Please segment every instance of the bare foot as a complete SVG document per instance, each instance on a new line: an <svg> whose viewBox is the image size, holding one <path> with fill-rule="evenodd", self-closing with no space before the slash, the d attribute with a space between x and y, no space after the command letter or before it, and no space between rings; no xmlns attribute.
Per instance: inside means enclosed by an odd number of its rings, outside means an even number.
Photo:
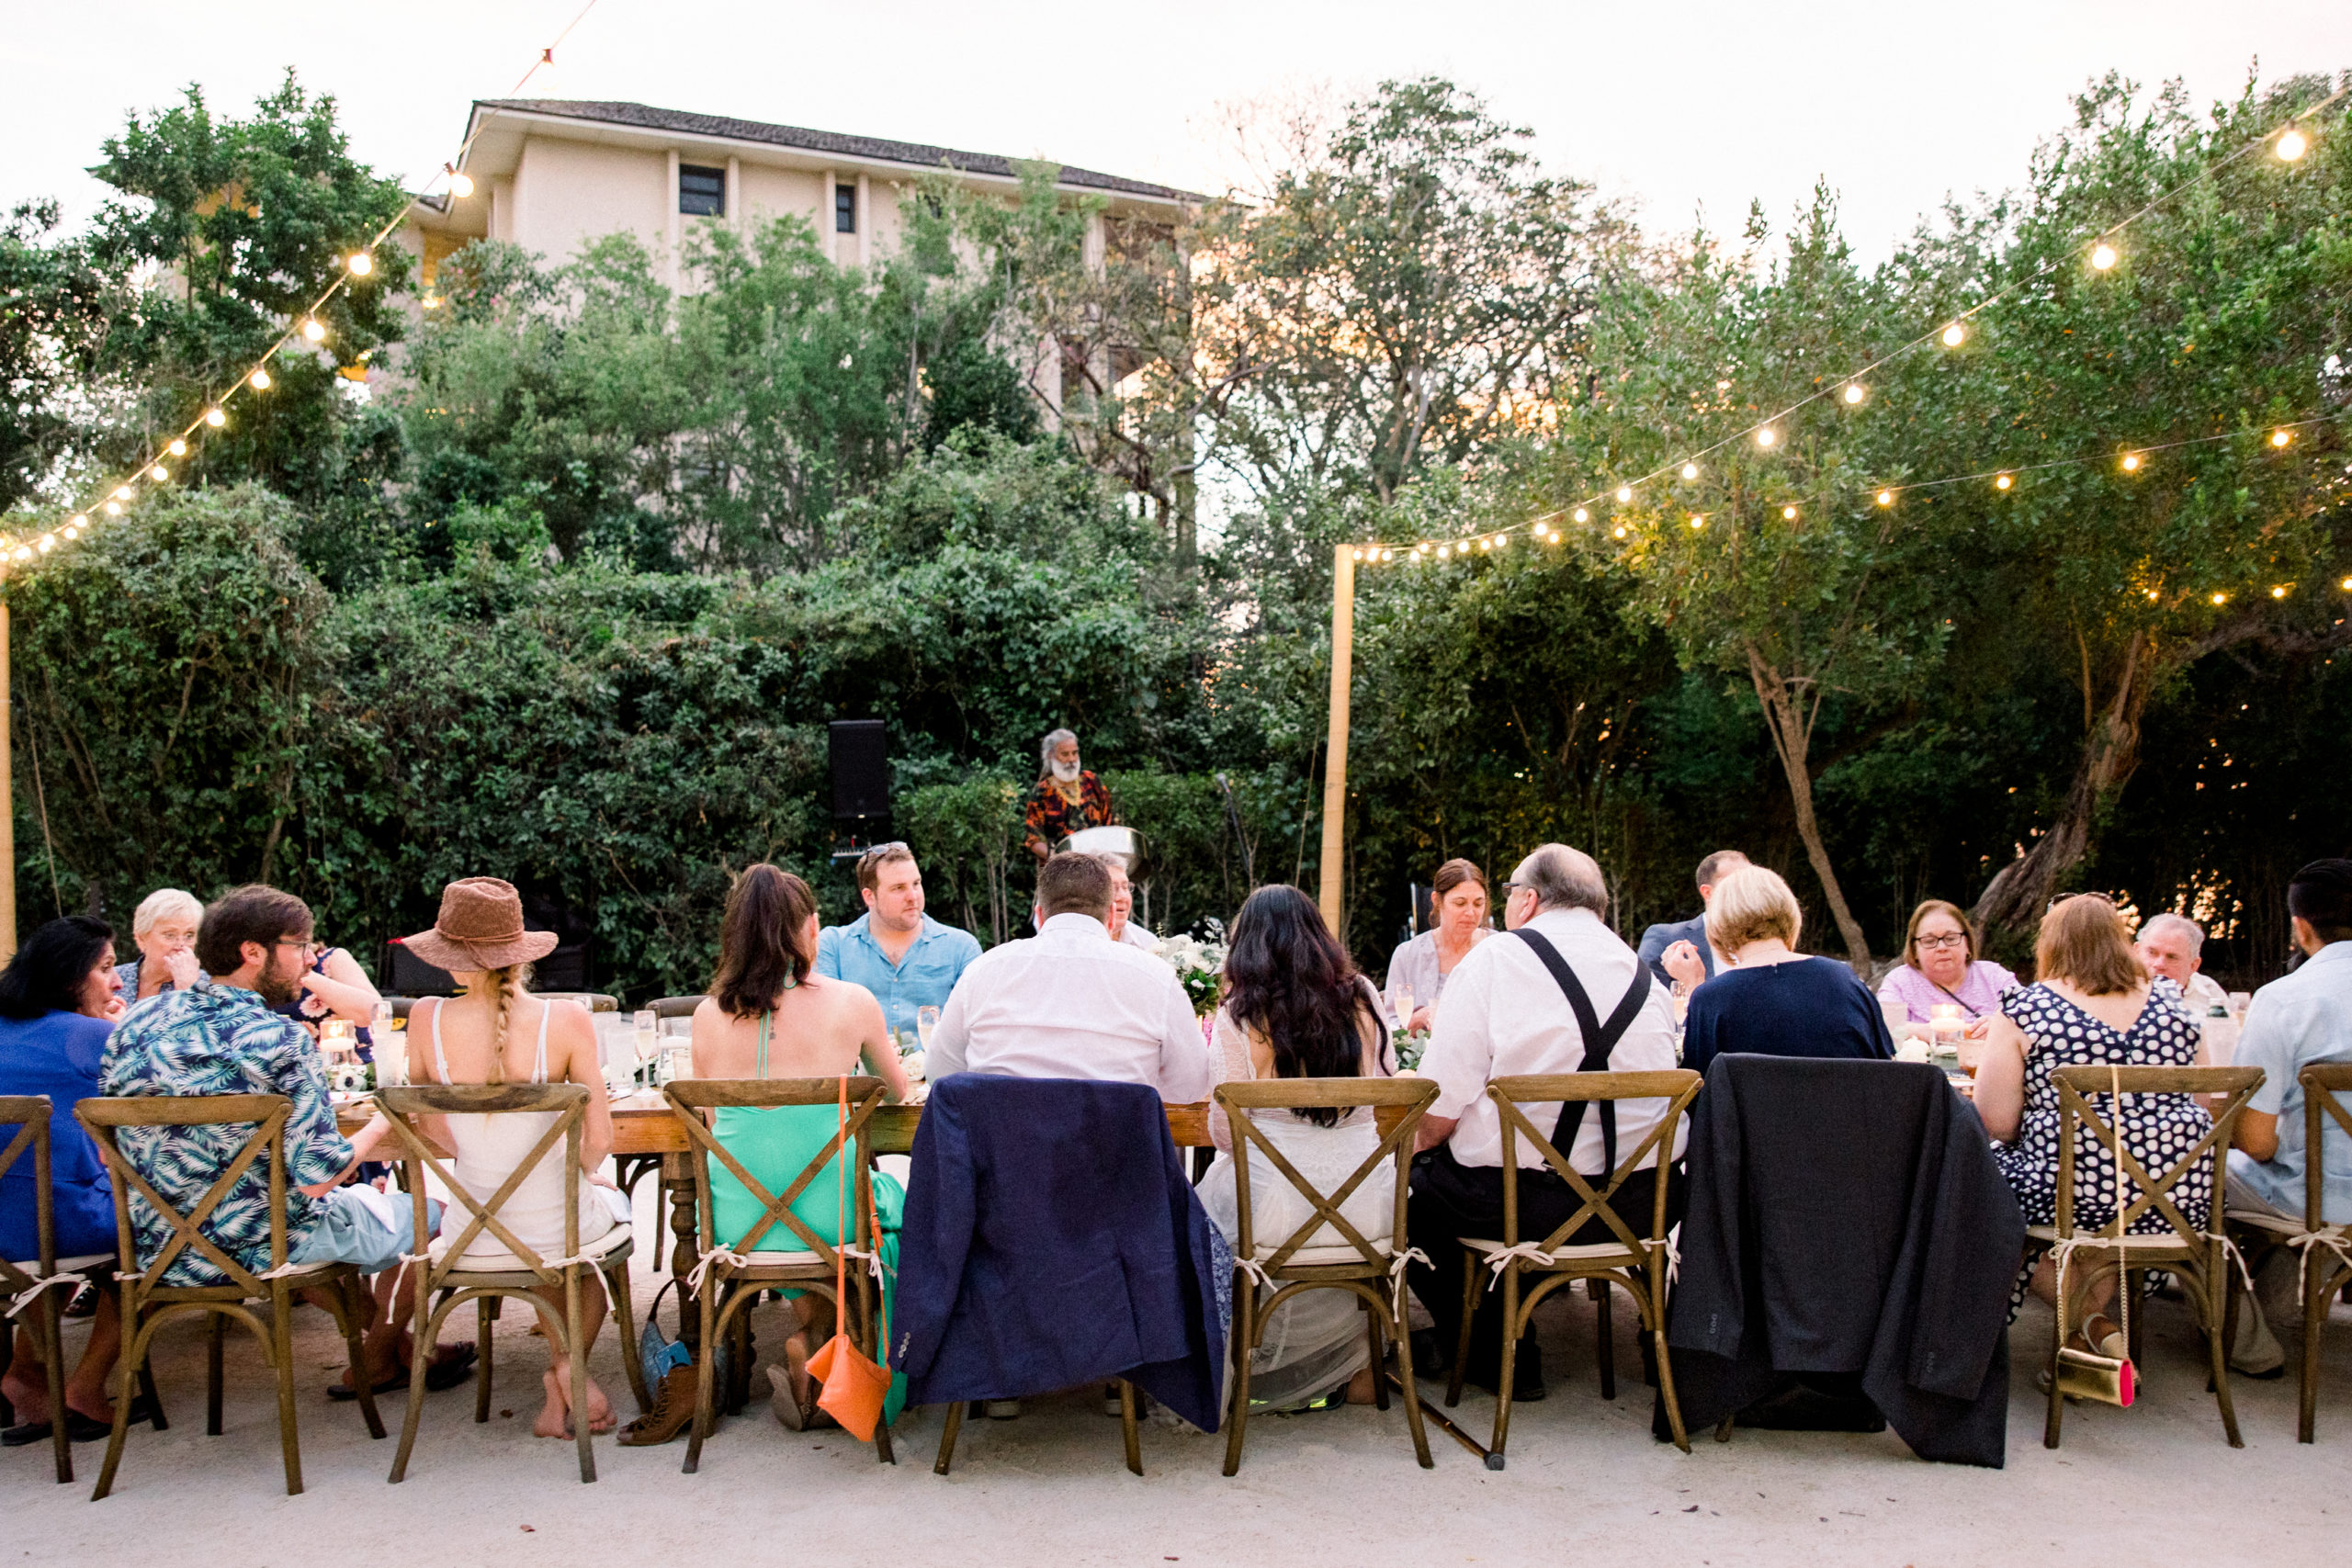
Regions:
<svg viewBox="0 0 2352 1568"><path fill-rule="evenodd" d="M1368 1367L1360 1371L1352 1376L1347 1387L1346 1403L1352 1404L1369 1404L1376 1403L1378 1369Z"/></svg>
<svg viewBox="0 0 2352 1568"><path fill-rule="evenodd" d="M28 1374L24 1362L19 1360L10 1367L5 1377L0 1377L0 1393L13 1408L17 1422L26 1424L44 1422L50 1418L44 1369L35 1366L31 1371L43 1376L39 1378Z"/></svg>
<svg viewBox="0 0 2352 1568"><path fill-rule="evenodd" d="M542 1377L548 1402L534 1423L533 1429L536 1436L571 1439L576 1435L569 1416L569 1378L550 1368ZM591 1378L586 1387L590 1434L601 1435L614 1431L618 1422L602 1388Z"/></svg>
<svg viewBox="0 0 2352 1568"><path fill-rule="evenodd" d="M803 1412L812 1409L810 1379L806 1369L810 1351L805 1332L797 1331L788 1336L785 1343L786 1371L794 1399Z"/></svg>

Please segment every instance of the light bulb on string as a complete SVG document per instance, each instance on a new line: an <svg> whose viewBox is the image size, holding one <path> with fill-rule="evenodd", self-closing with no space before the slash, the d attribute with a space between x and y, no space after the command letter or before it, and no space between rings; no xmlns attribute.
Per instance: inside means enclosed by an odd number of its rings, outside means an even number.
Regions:
<svg viewBox="0 0 2352 1568"><path fill-rule="evenodd" d="M1557 544L1562 541L1563 536L1559 530L1554 528L1546 536L1546 542L1552 544Z"/></svg>
<svg viewBox="0 0 2352 1568"><path fill-rule="evenodd" d="M45 535L39 540L38 547L41 553L46 554L56 548L57 540L54 535Z"/></svg>
<svg viewBox="0 0 2352 1568"><path fill-rule="evenodd" d="M2290 431L2282 428L2274 431L2269 438L2271 446L2275 448L2283 448L2290 445L2293 437Z"/></svg>
<svg viewBox="0 0 2352 1568"><path fill-rule="evenodd" d="M128 502L132 499L134 491L128 485L118 488L113 493L113 499L119 502Z"/></svg>
<svg viewBox="0 0 2352 1568"><path fill-rule="evenodd" d="M2287 596L2291 585L2280 584L2282 585L2275 585L2271 591L2271 596L2275 599L2282 599Z"/></svg>
<svg viewBox="0 0 2352 1568"><path fill-rule="evenodd" d="M2225 604L2229 596L2226 592L2216 592L2211 597L2211 603L2216 606L2220 606Z"/></svg>
<svg viewBox="0 0 2352 1568"><path fill-rule="evenodd" d="M272 383L272 378L266 368L256 368L250 377L250 382L255 390L267 390Z"/></svg>
<svg viewBox="0 0 2352 1568"><path fill-rule="evenodd" d="M1365 552L1360 548L1351 551L1351 560L1359 562L1365 560Z"/></svg>
<svg viewBox="0 0 2352 1568"><path fill-rule="evenodd" d="M106 504L104 510L108 516L119 517L123 513L123 506L121 502L115 500L109 500Z"/></svg>
<svg viewBox="0 0 2352 1568"><path fill-rule="evenodd" d="M1589 521L1589 513L1587 508L1580 506L1572 512L1572 520L1579 525Z"/></svg>
<svg viewBox="0 0 2352 1568"><path fill-rule="evenodd" d="M152 478L159 482L167 481L170 476L168 471L163 465L157 464L150 470Z"/></svg>
<svg viewBox="0 0 2352 1568"><path fill-rule="evenodd" d="M2160 591L2152 589L2146 592L2148 599L2152 601L2158 601L2160 598Z"/></svg>
<svg viewBox="0 0 2352 1568"><path fill-rule="evenodd" d="M226 424L226 415L223 410L216 406L208 410L204 417L204 422L207 425L217 429Z"/></svg>
<svg viewBox="0 0 2352 1568"><path fill-rule="evenodd" d="M1698 476L1699 470L1695 462L1686 462L1679 470L1680 478L1687 481L1695 479Z"/></svg>
<svg viewBox="0 0 2352 1568"><path fill-rule="evenodd" d="M1698 514L1692 514L1689 520L1689 526L1694 530L1703 529L1705 523L1704 516Z"/></svg>
<svg viewBox="0 0 2352 1568"><path fill-rule="evenodd" d="M2290 127L2278 136L2274 145L2276 155L2283 161L2291 163L2300 159L2309 148L2309 140L2300 130Z"/></svg>
<svg viewBox="0 0 2352 1568"><path fill-rule="evenodd" d="M311 343L317 344L322 341L326 334L326 328L314 318L306 318L301 324L300 330L304 338Z"/></svg>
<svg viewBox="0 0 2352 1568"><path fill-rule="evenodd" d="M1966 333L1965 329L1961 322L1955 321L1947 326L1941 334L1941 340L1946 347L1958 347L1965 339Z"/></svg>
<svg viewBox="0 0 2352 1568"><path fill-rule="evenodd" d="M176 457L185 456L187 451L187 444L184 438L175 438L168 444L167 450L170 456Z"/></svg>
<svg viewBox="0 0 2352 1568"><path fill-rule="evenodd" d="M1781 514L1784 520L1794 521L1798 515L1797 508L1792 505L1787 505L1782 508Z"/></svg>
<svg viewBox="0 0 2352 1568"><path fill-rule="evenodd" d="M34 552L30 547L20 545L13 551L14 558L18 561L24 561L31 559Z"/></svg>
<svg viewBox="0 0 2352 1568"><path fill-rule="evenodd" d="M1843 392L1843 400L1849 406L1858 405L1863 401L1866 394L1865 389L1860 383L1847 385Z"/></svg>
<svg viewBox="0 0 2352 1568"><path fill-rule="evenodd" d="M1617 502L1623 504L1631 502L1634 492L1630 487L1622 486L1614 492Z"/></svg>
<svg viewBox="0 0 2352 1568"><path fill-rule="evenodd" d="M346 266L354 276L366 277L373 272L372 255L365 250L352 253L346 259Z"/></svg>
<svg viewBox="0 0 2352 1568"><path fill-rule="evenodd" d="M1995 481L1996 487L1998 491L2007 491L2012 488L2014 482L2012 475L2004 473L1997 476Z"/></svg>
<svg viewBox="0 0 2352 1568"><path fill-rule="evenodd" d="M71 540L77 538L81 530L77 525L69 525L60 531L63 538Z"/></svg>
<svg viewBox="0 0 2352 1568"><path fill-rule="evenodd" d="M2120 459L2120 466L2125 472L2136 472L2142 465L2143 459L2138 453L2125 453Z"/></svg>
<svg viewBox="0 0 2352 1568"><path fill-rule="evenodd" d="M2339 586L2345 591L2352 592L2352 577L2346 577L2341 582Z"/></svg>
<svg viewBox="0 0 2352 1568"><path fill-rule="evenodd" d="M1613 537L1622 540L1627 536L1628 530L1624 525L1619 524L1613 528Z"/></svg>
<svg viewBox="0 0 2352 1568"><path fill-rule="evenodd" d="M1774 446L1777 440L1777 432L1773 427L1766 426L1756 431L1754 439L1759 448L1769 449Z"/></svg>
<svg viewBox="0 0 2352 1568"><path fill-rule="evenodd" d="M1882 507L1891 507L1894 503L1895 498L1894 493L1892 490L1882 490L1876 496L1876 503Z"/></svg>
<svg viewBox="0 0 2352 1568"><path fill-rule="evenodd" d="M2101 272L2109 270L2116 265L2119 258L2117 251L2109 243L2101 243L2093 249L2089 257L2091 267Z"/></svg>
<svg viewBox="0 0 2352 1568"><path fill-rule="evenodd" d="M469 175L457 171L450 165L445 164L445 169L449 175L450 190L453 197L461 199L469 197L474 194L475 186Z"/></svg>

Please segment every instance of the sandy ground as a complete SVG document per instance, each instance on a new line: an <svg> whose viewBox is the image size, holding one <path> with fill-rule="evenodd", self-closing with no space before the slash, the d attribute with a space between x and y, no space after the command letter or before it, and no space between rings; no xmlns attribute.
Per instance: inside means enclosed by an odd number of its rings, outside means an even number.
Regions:
<svg viewBox="0 0 2352 1568"><path fill-rule="evenodd" d="M55 1483L46 1446L0 1453L0 1562L163 1561L180 1565L386 1560L431 1565L668 1562L684 1552L732 1551L752 1562L1092 1563L1559 1562L1597 1543L1616 1562L1666 1564L1847 1563L1951 1565L2067 1559L2124 1564L2342 1562L2352 1494L2352 1310L2339 1305L2327 1341L2317 1445L2294 1442L2295 1382L2233 1380L2246 1448L2227 1448L2184 1304L2157 1301L2148 1321L2144 1395L2133 1410L2073 1406L2061 1451L2041 1447L2042 1404L2031 1382L2051 1321L2034 1306L2016 1325L2007 1469L1999 1472L1920 1463L1894 1438L1739 1431L1724 1446L1702 1437L1689 1457L1651 1440L1627 1306L1617 1313L1619 1399L1598 1398L1589 1303L1563 1293L1541 1315L1552 1396L1514 1412L1509 1470L1498 1473L1431 1427L1432 1472L1416 1467L1399 1405L1253 1421L1239 1475L1221 1476L1223 1439L1148 1424L1142 1480L1123 1470L1117 1425L1083 1392L1031 1401L1018 1422L967 1421L952 1476L932 1474L940 1414L909 1413L893 1469L838 1431L788 1434L761 1403L720 1427L694 1477L679 1473L684 1445L628 1450L600 1440L596 1484L578 1482L571 1446L531 1437L546 1350L512 1309L502 1322L492 1420L475 1425L472 1387L430 1396L408 1482L387 1485L401 1405L384 1405L394 1438L371 1443L354 1406L329 1404L321 1392L340 1368L340 1344L315 1311L297 1320L305 1495L283 1495L270 1383L250 1342L232 1339L225 1435L204 1435L200 1329L167 1332L155 1364L173 1425L163 1434L134 1427L114 1496L89 1501L104 1444L76 1448L77 1483ZM609 1330L591 1365L626 1415L628 1392ZM1493 1402L1473 1391L1457 1411L1466 1429L1484 1435ZM782 1330L764 1307L759 1333L770 1346Z"/></svg>

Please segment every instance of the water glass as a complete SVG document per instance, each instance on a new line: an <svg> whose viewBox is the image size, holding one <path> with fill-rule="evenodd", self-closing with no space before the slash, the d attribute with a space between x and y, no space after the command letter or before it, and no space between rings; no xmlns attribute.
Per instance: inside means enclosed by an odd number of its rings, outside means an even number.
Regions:
<svg viewBox="0 0 2352 1568"><path fill-rule="evenodd" d="M379 1087L402 1087L408 1083L406 1037L404 1030L395 1029L386 1022L375 1029L372 1051Z"/></svg>
<svg viewBox="0 0 2352 1568"><path fill-rule="evenodd" d="M395 1020L393 1006L390 1002L379 999L371 1010L370 1033L373 1041L380 1042L393 1030Z"/></svg>

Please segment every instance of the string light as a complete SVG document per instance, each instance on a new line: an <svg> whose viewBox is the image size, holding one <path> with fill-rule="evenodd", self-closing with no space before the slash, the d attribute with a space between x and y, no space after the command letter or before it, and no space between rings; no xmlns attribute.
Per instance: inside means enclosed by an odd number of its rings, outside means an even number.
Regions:
<svg viewBox="0 0 2352 1568"><path fill-rule="evenodd" d="M1997 490L2006 491L2012 488L2013 482L2013 477L2007 473L2002 473L1996 478L1995 483Z"/></svg>
<svg viewBox="0 0 2352 1568"><path fill-rule="evenodd" d="M459 199L469 198L474 193L475 186L469 175L458 171L449 164L445 164L444 170L448 178L449 186L452 196Z"/></svg>
<svg viewBox="0 0 2352 1568"><path fill-rule="evenodd" d="M1621 485L1614 493L1616 501L1621 504L1632 502L1634 492L1630 487Z"/></svg>
<svg viewBox="0 0 2352 1568"><path fill-rule="evenodd" d="M2352 577L2346 577L2341 582L2339 586L2345 591L2352 592Z"/></svg>
<svg viewBox="0 0 2352 1568"><path fill-rule="evenodd" d="M2225 604L2229 596L2226 592L2217 592L2211 596L2211 602L2216 606L2220 606Z"/></svg>
<svg viewBox="0 0 2352 1568"><path fill-rule="evenodd" d="M1882 507L1891 507L1894 503L1895 498L1894 491L1889 490L1881 490L1876 496L1876 503Z"/></svg>
<svg viewBox="0 0 2352 1568"><path fill-rule="evenodd" d="M2301 130L2290 126L2278 136L2274 145L2276 155L2283 161L2291 163L2299 160L2308 149L2309 141Z"/></svg>
<svg viewBox="0 0 2352 1568"><path fill-rule="evenodd" d="M1700 471L1695 462L1686 461L1679 470L1680 478L1686 481L1697 479Z"/></svg>
<svg viewBox="0 0 2352 1568"><path fill-rule="evenodd" d="M60 531L62 536L69 541L77 538L81 531L78 518L75 524L69 525Z"/></svg>
<svg viewBox="0 0 2352 1568"><path fill-rule="evenodd" d="M306 318L301 324L300 331L305 339L313 344L321 343L326 335L326 328L314 318Z"/></svg>
<svg viewBox="0 0 2352 1568"><path fill-rule="evenodd" d="M1694 530L1703 529L1706 521L1702 515L1693 513L1689 520L1689 526Z"/></svg>
<svg viewBox="0 0 2352 1568"><path fill-rule="evenodd" d="M1797 508L1792 505L1787 505L1782 508L1781 514L1784 520L1792 521L1795 520L1798 514Z"/></svg>
<svg viewBox="0 0 2352 1568"><path fill-rule="evenodd" d="M134 492L130 487L127 485L118 488L113 493L113 499L119 502L127 502L132 499Z"/></svg>
<svg viewBox="0 0 2352 1568"><path fill-rule="evenodd" d="M254 390L267 390L272 383L272 378L266 368L257 368L252 372L249 380Z"/></svg>
<svg viewBox="0 0 2352 1568"><path fill-rule="evenodd" d="M104 509L107 514L111 517L119 517L123 513L123 506L121 502L117 500L110 500L105 503Z"/></svg>
<svg viewBox="0 0 2352 1568"><path fill-rule="evenodd" d="M1755 434L1754 439L1758 447L1768 449L1774 446L1777 440L1777 431L1772 427L1768 425L1758 429Z"/></svg>
<svg viewBox="0 0 2352 1568"><path fill-rule="evenodd" d="M2280 428L2274 431L2270 437L2270 445L2275 448L2283 448L2290 445L2292 439L2292 434L2288 429Z"/></svg>
<svg viewBox="0 0 2352 1568"><path fill-rule="evenodd" d="M2141 468L2143 459L2138 453L2126 452L2120 459L2120 466L2126 472L2135 472Z"/></svg>
<svg viewBox="0 0 2352 1568"><path fill-rule="evenodd" d="M1351 560L1359 562L1363 561L1365 558L1365 553L1362 548L1352 550Z"/></svg>
<svg viewBox="0 0 2352 1568"><path fill-rule="evenodd" d="M362 277L369 276L373 269L372 255L363 249L353 254L346 258L346 266L353 276Z"/></svg>
<svg viewBox="0 0 2352 1568"><path fill-rule="evenodd" d="M2271 591L2271 596L2275 599L2282 600L2288 595L2290 585L2275 585Z"/></svg>
<svg viewBox="0 0 2352 1568"><path fill-rule="evenodd" d="M225 411L216 406L208 410L204 416L204 422L207 425L216 429L224 426L226 422Z"/></svg>
<svg viewBox="0 0 2352 1568"><path fill-rule="evenodd" d="M53 535L43 535L38 542L39 550L43 554L47 554L56 547L57 540Z"/></svg>
<svg viewBox="0 0 2352 1568"><path fill-rule="evenodd" d="M1966 335L1964 328L1961 322L1955 321L1946 327L1941 334L1941 340L1946 347L1958 347L1964 340Z"/></svg>
<svg viewBox="0 0 2352 1568"><path fill-rule="evenodd" d="M2100 271L2110 270L2119 260L2118 254L2112 245L2102 243L2095 247L2090 255L2090 264L2094 269Z"/></svg>
<svg viewBox="0 0 2352 1568"><path fill-rule="evenodd" d="M1546 537L1546 542L1550 544L1559 544L1563 538L1562 533L1555 528L1549 532Z"/></svg>
<svg viewBox="0 0 2352 1568"><path fill-rule="evenodd" d="M1858 383L1849 383L1845 387L1842 396L1845 402L1849 406L1858 405L1863 401L1866 394L1864 387Z"/></svg>
<svg viewBox="0 0 2352 1568"><path fill-rule="evenodd" d="M1582 506L1578 506L1572 512L1572 520L1580 525L1589 521L1589 513L1588 509Z"/></svg>
<svg viewBox="0 0 2352 1568"><path fill-rule="evenodd" d="M170 476L168 471L163 465L159 464L151 468L151 477L158 482L167 481Z"/></svg>
<svg viewBox="0 0 2352 1568"><path fill-rule="evenodd" d="M1624 525L1619 524L1613 528L1613 537L1622 540L1627 536L1628 530ZM2347 581L2347 586L2352 586L2352 581Z"/></svg>

